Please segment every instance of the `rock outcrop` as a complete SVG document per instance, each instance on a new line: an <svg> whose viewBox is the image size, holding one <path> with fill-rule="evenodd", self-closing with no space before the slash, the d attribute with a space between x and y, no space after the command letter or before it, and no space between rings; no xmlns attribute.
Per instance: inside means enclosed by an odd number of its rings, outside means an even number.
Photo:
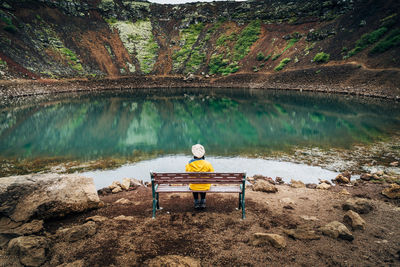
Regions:
<svg viewBox="0 0 400 267"><path fill-rule="evenodd" d="M268 182L264 180L256 180L255 184L253 186L253 190L255 191L259 191L269 193L276 193L278 191L277 187Z"/></svg>
<svg viewBox="0 0 400 267"><path fill-rule="evenodd" d="M362 198L349 198L342 206L342 208L347 211L348 210L352 210L358 213L362 214L366 214L373 210L374 207L373 206L370 200Z"/></svg>
<svg viewBox="0 0 400 267"><path fill-rule="evenodd" d="M353 230L364 230L365 228L366 223L364 219L362 219L360 215L357 213L351 210L348 210L344 216L343 221L347 224L352 227Z"/></svg>
<svg viewBox="0 0 400 267"><path fill-rule="evenodd" d="M345 225L337 221L333 221L333 222L327 224L320 229L323 234L336 239L339 238L346 240L351 241L355 238Z"/></svg>
<svg viewBox="0 0 400 267"><path fill-rule="evenodd" d="M19 258L20 263L26 266L39 266L43 264L46 260L46 251L49 246L49 241L47 238L40 236L22 236L11 240L8 245L7 253L12 256Z"/></svg>
<svg viewBox="0 0 400 267"><path fill-rule="evenodd" d="M70 228L61 229L57 231L56 235L57 239L66 240L64 241L70 242L74 242L82 239L88 237L93 236L96 232L96 223L93 221L89 221L82 225L78 225Z"/></svg>
<svg viewBox="0 0 400 267"><path fill-rule="evenodd" d="M396 184L391 184L391 186L384 189L383 188L382 194L389 198L394 199L400 199L400 185Z"/></svg>
<svg viewBox="0 0 400 267"><path fill-rule="evenodd" d="M43 174L41 175L30 175L6 177L0 180L0 212L15 222L25 222L35 218L50 218L64 215L74 212L81 212L89 209L96 208L101 204L95 188L92 178L81 177L74 175Z"/></svg>
<svg viewBox="0 0 400 267"><path fill-rule="evenodd" d="M254 233L250 241L250 243L254 246L260 246L268 244L280 249L286 247L286 242L285 238L280 235L276 234L266 233Z"/></svg>

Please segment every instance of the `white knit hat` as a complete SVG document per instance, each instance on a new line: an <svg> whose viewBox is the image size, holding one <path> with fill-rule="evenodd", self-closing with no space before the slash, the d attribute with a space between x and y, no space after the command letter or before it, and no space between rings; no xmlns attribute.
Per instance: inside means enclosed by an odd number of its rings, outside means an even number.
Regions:
<svg viewBox="0 0 400 267"><path fill-rule="evenodd" d="M194 156L198 158L202 158L204 156L205 152L205 150L203 146L199 144L197 144L192 146L192 152Z"/></svg>

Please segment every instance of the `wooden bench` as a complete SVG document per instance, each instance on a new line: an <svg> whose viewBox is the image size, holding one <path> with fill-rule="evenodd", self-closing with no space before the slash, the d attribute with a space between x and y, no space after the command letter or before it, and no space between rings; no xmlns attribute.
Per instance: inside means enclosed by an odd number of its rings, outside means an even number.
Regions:
<svg viewBox="0 0 400 267"><path fill-rule="evenodd" d="M238 209L242 209L242 219L245 219L245 189L246 173L217 173L201 172L179 173L159 173L151 172L152 193L153 199L153 213L152 217L156 218L156 209L160 209L159 203L159 193L188 193L195 192L218 193L239 193L239 202ZM204 191L194 191L189 188L189 184L212 184L210 190Z"/></svg>

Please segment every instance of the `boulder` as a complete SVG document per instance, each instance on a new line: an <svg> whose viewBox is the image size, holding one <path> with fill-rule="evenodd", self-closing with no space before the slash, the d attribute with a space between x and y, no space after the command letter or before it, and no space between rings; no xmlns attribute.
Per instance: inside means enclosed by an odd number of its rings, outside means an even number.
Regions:
<svg viewBox="0 0 400 267"><path fill-rule="evenodd" d="M326 183L324 184L332 185L330 181L322 179L319 179L319 184Z"/></svg>
<svg viewBox="0 0 400 267"><path fill-rule="evenodd" d="M129 205L132 204L132 201L129 200L124 198L120 198L122 199L118 199L118 200L114 202L117 204Z"/></svg>
<svg viewBox="0 0 400 267"><path fill-rule="evenodd" d="M360 175L360 179L366 181L370 181L372 179L373 175L366 173L364 173Z"/></svg>
<svg viewBox="0 0 400 267"><path fill-rule="evenodd" d="M144 264L145 266L154 267L166 266L164 267L182 266L198 267L202 266L200 260L186 256L172 255L167 255L165 256L158 256L152 259L146 260Z"/></svg>
<svg viewBox="0 0 400 267"><path fill-rule="evenodd" d="M64 263L60 265L56 266L59 267L84 267L85 265L85 264L84 260L76 260L76 261L68 263Z"/></svg>
<svg viewBox="0 0 400 267"><path fill-rule="evenodd" d="M330 185L326 183L322 183L318 185L317 185L316 189L325 190L327 190L331 188L331 185Z"/></svg>
<svg viewBox="0 0 400 267"><path fill-rule="evenodd" d="M121 187L121 183L118 181L113 181L111 185L107 187L111 190L112 190L118 187Z"/></svg>
<svg viewBox="0 0 400 267"><path fill-rule="evenodd" d="M312 183L308 183L307 185L306 183L306 188L311 189L316 189L317 188L317 184Z"/></svg>
<svg viewBox="0 0 400 267"><path fill-rule="evenodd" d="M122 192L122 188L118 186L116 187L113 189L112 188L112 193L115 193L113 194L117 193Z"/></svg>
<svg viewBox="0 0 400 267"><path fill-rule="evenodd" d="M350 241L352 241L354 238L352 234L345 225L337 221L332 221L334 222L329 223L319 229L321 230L323 234L336 239L339 238Z"/></svg>
<svg viewBox="0 0 400 267"><path fill-rule="evenodd" d="M317 240L321 238L321 236L315 233L315 231L308 229L300 228L296 228L298 229L285 229L284 232L290 237L301 240Z"/></svg>
<svg viewBox="0 0 400 267"><path fill-rule="evenodd" d="M129 189L131 185L131 179L129 178L124 178L122 182L120 187L124 190L129 190Z"/></svg>
<svg viewBox="0 0 400 267"><path fill-rule="evenodd" d="M284 184L284 181L282 177L276 177L275 182L278 184Z"/></svg>
<svg viewBox="0 0 400 267"><path fill-rule="evenodd" d="M294 200L293 200L290 198L284 198L280 199L280 202L284 204L295 204Z"/></svg>
<svg viewBox="0 0 400 267"><path fill-rule="evenodd" d="M291 181L290 186L294 188L304 188L306 187L304 183L302 181L298 181L291 179Z"/></svg>
<svg viewBox="0 0 400 267"><path fill-rule="evenodd" d="M96 223L93 221L89 221L85 223L85 224L63 229L58 230L56 234L56 237L64 240L68 242L74 242L81 239L92 236L96 233Z"/></svg>
<svg viewBox="0 0 400 267"><path fill-rule="evenodd" d="M339 174L339 176L338 174L334 180L333 178L333 182L337 183L338 184L348 184L350 183L350 179L341 174Z"/></svg>
<svg viewBox="0 0 400 267"><path fill-rule="evenodd" d="M389 198L394 199L400 199L400 185L396 184L391 184L390 187L383 189L382 194Z"/></svg>
<svg viewBox="0 0 400 267"><path fill-rule="evenodd" d="M254 246L259 246L267 244L269 244L277 248L285 248L286 246L286 242L285 238L280 235L276 234L264 233L254 233L250 241L250 243Z"/></svg>
<svg viewBox="0 0 400 267"><path fill-rule="evenodd" d="M275 186L268 182L264 180L256 180L255 184L253 185L253 189L254 191L258 191L270 193L276 193L278 190Z"/></svg>
<svg viewBox="0 0 400 267"><path fill-rule="evenodd" d="M49 247L49 240L44 237L40 236L22 236L13 239L9 241L7 251L8 254L19 258L20 263L26 266L39 266L43 264L46 260L46 251Z"/></svg>
<svg viewBox="0 0 400 267"><path fill-rule="evenodd" d="M98 195L102 196L107 195L113 192L112 191L110 188L106 187L101 189L100 189L97 191Z"/></svg>
<svg viewBox="0 0 400 267"><path fill-rule="evenodd" d="M130 186L132 187L136 187L134 188L138 187L143 186L143 182L133 178L131 178L130 181Z"/></svg>
<svg viewBox="0 0 400 267"><path fill-rule="evenodd" d="M13 176L0 179L0 213L8 217L16 222L25 222L35 218L50 218L59 216L63 216L68 213L79 212L98 207L100 201L93 182L92 178L83 177L75 175L45 174L33 174L35 175Z"/></svg>
<svg viewBox="0 0 400 267"><path fill-rule="evenodd" d="M373 210L373 206L370 200L369 200L362 198L349 198L342 206L343 210L352 210L358 213L362 214L366 214Z"/></svg>
<svg viewBox="0 0 400 267"><path fill-rule="evenodd" d="M366 223L361 217L359 214L351 210L348 210L344 216L343 220L347 225L351 226L353 230L364 230L365 228Z"/></svg>
<svg viewBox="0 0 400 267"><path fill-rule="evenodd" d="M22 235L30 235L36 233L37 233L43 230L43 220L34 220L28 223L14 222L8 218L6 217L1 217L0 220L0 234L8 234L21 236Z"/></svg>

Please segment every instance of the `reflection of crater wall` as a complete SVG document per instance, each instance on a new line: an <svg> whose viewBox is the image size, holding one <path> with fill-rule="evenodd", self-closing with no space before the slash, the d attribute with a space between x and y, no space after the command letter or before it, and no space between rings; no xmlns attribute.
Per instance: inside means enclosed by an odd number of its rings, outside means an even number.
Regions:
<svg viewBox="0 0 400 267"><path fill-rule="evenodd" d="M272 93L257 97L244 96L240 97L216 96L159 97L149 98L138 97L132 98L123 94L106 94L75 100L65 99L50 103L41 103L14 110L6 109L0 111L0 145L1 157L27 158L61 156L87 159L94 158L131 156L138 152L151 153L158 151L165 153L187 153L190 146L195 143L203 143L213 155L228 155L234 153L244 153L253 155L286 150L296 146L347 147L360 142L370 142L399 131L400 110L394 105L354 101L339 97L323 97L298 94Z"/></svg>

